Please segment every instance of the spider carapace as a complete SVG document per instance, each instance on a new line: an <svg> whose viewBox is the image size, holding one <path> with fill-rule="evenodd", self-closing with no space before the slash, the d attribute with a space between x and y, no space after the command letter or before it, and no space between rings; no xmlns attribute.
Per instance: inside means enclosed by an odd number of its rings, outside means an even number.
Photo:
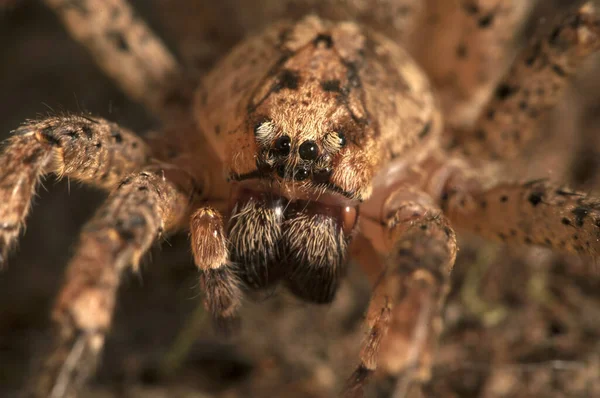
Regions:
<svg viewBox="0 0 600 398"><path fill-rule="evenodd" d="M239 42L204 76L196 90L187 90L185 70L123 0L81 0L76 2L45 0L58 12L70 33L93 53L99 65L134 99L140 101L165 121L164 131L145 140L107 120L88 115L57 116L27 123L15 130L0 157L0 255L3 261L19 234L40 175L48 173L74 178L112 192L84 229L52 314L59 333L56 342L33 386L33 395L60 397L75 393L94 367L110 325L122 271L134 266L160 234L189 228L194 260L200 271L205 304L223 333L235 326L243 297L281 283L302 300L330 304L352 256L366 270L374 290L366 316L368 333L355 368L341 394L360 397L364 383L375 374L375 381L395 379L396 395L407 382L427 380L441 327L442 311L457 248L452 224L506 242L543 245L570 252L595 255L600 249L600 213L597 199L538 181L523 183L503 182L473 157L497 161L514 155L535 137L537 121L556 103L568 79L585 57L600 47L598 19L591 3L571 10L553 29L526 46L471 123L457 124L446 92L437 100L427 75L400 45L401 28L386 26L388 6L404 16L428 11L411 0L387 1L367 9L361 0L346 2L341 15L334 1L310 8L286 22L279 21ZM479 28L489 28L494 20L474 5L454 11L473 19ZM458 47L483 52L468 65L476 69L488 50L462 37ZM506 11L501 18L518 18ZM444 127L442 115L451 121Z"/></svg>

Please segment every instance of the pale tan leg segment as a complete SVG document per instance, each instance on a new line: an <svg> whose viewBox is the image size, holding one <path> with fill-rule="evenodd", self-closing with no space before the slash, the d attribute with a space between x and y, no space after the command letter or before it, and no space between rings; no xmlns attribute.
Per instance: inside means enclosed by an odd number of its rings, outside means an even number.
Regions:
<svg viewBox="0 0 600 398"><path fill-rule="evenodd" d="M589 55L600 49L600 20L594 6L589 2L566 17L545 36L531 43L517 58L506 76L502 79L490 101L486 106L472 129L456 132L456 137L460 146L469 154L475 155L479 158L502 159L515 157L530 143L542 133L538 127L540 121L557 103L561 98L570 78Z"/></svg>
<svg viewBox="0 0 600 398"><path fill-rule="evenodd" d="M500 183L489 189L477 188L472 181L469 185L462 185L456 180L451 180L448 185L443 206L446 213L455 227L471 230L484 237L509 243L545 246L561 251L598 257L600 250L600 199L549 184L543 181L534 181L526 183Z"/></svg>
<svg viewBox="0 0 600 398"><path fill-rule="evenodd" d="M213 318L213 323L218 331L227 335L237 329L238 324L237 311L241 305L242 293L240 281L228 259L227 241L225 236L222 216L214 208L204 207L195 212L191 221L191 239L195 262L201 272L201 283L205 296L205 305Z"/></svg>
<svg viewBox="0 0 600 398"><path fill-rule="evenodd" d="M39 374L31 385L30 397L73 397L82 385L93 373L107 333L110 327L118 288L123 271L131 267L135 270L141 257L162 232L181 225L181 220L188 212L189 196L174 187L161 173L143 172L126 177L84 228L76 251L68 267L66 278L53 310L53 318L57 331L57 338Z"/></svg>
<svg viewBox="0 0 600 398"><path fill-rule="evenodd" d="M425 70L440 94L443 109L450 126L462 126L473 122L492 89L506 69L513 53L515 33L523 23L531 7L531 1L525 0L426 0L424 17L420 21L417 32L414 36L411 51Z"/></svg>
<svg viewBox="0 0 600 398"><path fill-rule="evenodd" d="M180 66L164 44L136 14L126 0L44 0L45 3L57 13L72 36L89 50L95 61L105 73L116 81L123 91L133 99L143 104L149 109L163 116L172 112L187 112L191 93L183 91L186 85L182 85L183 76Z"/></svg>
<svg viewBox="0 0 600 398"><path fill-rule="evenodd" d="M385 260L386 270L375 287L367 315L367 323L370 330L360 355L361 363L348 381L344 397L361 397L363 384L377 370L375 377L377 384L390 378L394 380L392 394L401 394L401 390L415 382L427 380L430 376L430 369L438 338L442 328L441 313L449 287L449 276L455 260L457 248L455 235L441 212L433 206L416 202L406 201L400 205L396 211L385 223L385 236L391 247Z"/></svg>
<svg viewBox="0 0 600 398"><path fill-rule="evenodd" d="M32 196L41 177L47 173L54 173L60 177L72 178L107 190L112 188L123 178L130 173L141 168L149 160L149 149L141 139L130 131L103 119L83 116L66 116L64 117L53 117L36 122L28 122L13 132L13 136L4 143L4 149L0 157L0 200L3 204L0 208L0 265L5 262L9 250L15 243L23 226L30 207Z"/></svg>

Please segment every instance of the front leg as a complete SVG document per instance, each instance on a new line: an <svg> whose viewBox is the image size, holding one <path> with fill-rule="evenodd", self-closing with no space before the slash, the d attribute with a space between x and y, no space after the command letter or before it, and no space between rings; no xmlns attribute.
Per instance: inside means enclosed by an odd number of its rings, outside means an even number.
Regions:
<svg viewBox="0 0 600 398"><path fill-rule="evenodd" d="M394 379L392 391L398 397L415 381L423 381L429 378L432 359L442 327L441 314L444 301L449 289L449 276L455 261L457 248L455 235L444 216L426 195L416 192L410 193L389 212L382 222L381 229L383 239L377 245L387 251L383 258L385 269L375 287L367 315L369 332L360 355L361 363L349 380L345 394L349 397L359 397L363 395L362 387L366 380L377 370L377 382Z"/></svg>
<svg viewBox="0 0 600 398"><path fill-rule="evenodd" d="M228 334L237 328L238 322L237 311L241 304L242 293L241 282L233 267L233 263L229 260L229 256L222 215L216 209L205 207L198 210L192 215L190 229L192 247L195 263L201 271L201 283L205 296L205 306L212 316L215 327L221 332Z"/></svg>
<svg viewBox="0 0 600 398"><path fill-rule="evenodd" d="M0 157L0 233L0 266L5 262L9 250L15 244L29 211L32 197L40 180L44 175L53 173L60 177L71 178L109 191L127 175L143 167L150 160L150 150L143 140L132 132L104 119L92 117L71 115L28 122L14 131L12 137L3 143L4 147Z"/></svg>
<svg viewBox="0 0 600 398"><path fill-rule="evenodd" d="M126 177L83 229L75 254L69 264L66 277L53 310L52 318L57 330L57 338L34 382L29 385L29 396L58 398L75 396L81 386L94 371L107 334L110 328L118 288L123 272L130 267L136 269L140 258L163 232L179 227L188 210L189 196L164 177L163 172L155 173L146 171Z"/></svg>

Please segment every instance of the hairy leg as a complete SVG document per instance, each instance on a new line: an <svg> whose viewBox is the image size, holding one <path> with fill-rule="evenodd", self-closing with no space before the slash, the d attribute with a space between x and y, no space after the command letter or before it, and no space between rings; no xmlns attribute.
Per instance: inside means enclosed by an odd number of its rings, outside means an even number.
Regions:
<svg viewBox="0 0 600 398"><path fill-rule="evenodd" d="M425 12L413 37L411 51L432 80L440 94L443 109L449 124L453 126L462 126L473 122L492 89L506 69L514 51L514 42L515 34L523 23L531 7L531 1L516 0L425 0Z"/></svg>
<svg viewBox="0 0 600 398"><path fill-rule="evenodd" d="M468 154L495 159L515 157L540 134L539 121L553 108L561 98L569 80L588 56L600 49L600 20L591 1L566 17L553 29L544 36L531 42L520 54L507 74L501 81L489 103L483 110L473 128L456 131L458 142Z"/></svg>
<svg viewBox="0 0 600 398"><path fill-rule="evenodd" d="M184 90L183 73L176 60L163 43L134 11L126 0L44 0L45 3L57 13L72 36L86 47L102 70L117 82L123 91L133 99L143 104L149 109L164 117L174 112L187 114L191 93Z"/></svg>
<svg viewBox="0 0 600 398"><path fill-rule="evenodd" d="M349 380L345 397L361 397L363 383L377 370L378 384L383 385L387 379L392 379L396 396L403 396L401 392L415 381L423 381L429 378L431 364L441 329L441 312L449 287L449 276L455 260L457 248L455 235L444 217L425 195L419 195L413 198L408 194L405 201L399 202L397 207L383 223L383 235L386 247L385 271L380 277L375 287L367 315L368 334L360 355L360 364Z"/></svg>
<svg viewBox="0 0 600 398"><path fill-rule="evenodd" d="M138 169L148 162L149 150L143 140L130 131L103 119L83 116L63 116L28 122L13 132L13 136L5 141L3 151L0 155L0 202L0 265L6 260L9 249L14 245L22 228L30 207L32 196L41 177L50 172L62 177L72 178L108 190L113 188L124 176Z"/></svg>
<svg viewBox="0 0 600 398"><path fill-rule="evenodd" d="M218 211L212 208L206 207L198 210L192 215L190 228L193 254L195 262L201 272L201 283L205 296L205 305L213 318L213 323L221 332L230 333L237 325L237 311L241 304L242 292L239 278L229 261L229 257L222 216Z"/></svg>
<svg viewBox="0 0 600 398"><path fill-rule="evenodd" d="M57 338L37 378L31 385L30 397L59 397L72 396L82 384L93 372L110 326L119 284L123 271L130 267L136 269L140 258L163 231L170 230L181 225L182 219L187 215L189 204L189 195L184 193L165 178L163 173L143 172L126 177L83 229L77 249L68 267L66 278L53 310L52 317L57 330Z"/></svg>
<svg viewBox="0 0 600 398"><path fill-rule="evenodd" d="M598 257L600 251L600 199L592 196L553 185L541 180L522 183L497 183L488 188L475 177L468 178L460 175L456 175L448 181L443 198L443 209L455 227L470 230L485 237L509 243L546 246L561 251Z"/></svg>

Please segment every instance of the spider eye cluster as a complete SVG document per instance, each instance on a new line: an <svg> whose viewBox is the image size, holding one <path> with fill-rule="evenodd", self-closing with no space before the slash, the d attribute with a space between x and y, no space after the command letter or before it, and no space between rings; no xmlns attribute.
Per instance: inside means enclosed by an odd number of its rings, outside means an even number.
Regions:
<svg viewBox="0 0 600 398"><path fill-rule="evenodd" d="M332 163L333 155L340 151L347 143L346 137L342 129L327 133L318 141L311 139L300 142L294 142L294 138L286 134L281 135L281 131L272 120L266 117L261 117L259 122L254 125L254 134L260 147L257 163L260 170L265 173L273 172L281 179L290 179L296 181L303 181L312 177L316 183L327 183L332 172Z"/></svg>

